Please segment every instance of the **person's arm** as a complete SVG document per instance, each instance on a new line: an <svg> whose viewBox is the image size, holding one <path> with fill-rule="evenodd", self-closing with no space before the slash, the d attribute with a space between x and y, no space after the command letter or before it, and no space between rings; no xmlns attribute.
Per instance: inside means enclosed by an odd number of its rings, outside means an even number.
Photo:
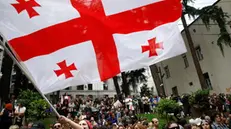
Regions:
<svg viewBox="0 0 231 129"><path fill-rule="evenodd" d="M4 111L4 109L2 109L1 113L0 111L0 116L2 116Z"/></svg>
<svg viewBox="0 0 231 129"><path fill-rule="evenodd" d="M59 119L60 122L64 124L68 124L74 129L83 129L80 125L69 119L63 116L62 115Z"/></svg>

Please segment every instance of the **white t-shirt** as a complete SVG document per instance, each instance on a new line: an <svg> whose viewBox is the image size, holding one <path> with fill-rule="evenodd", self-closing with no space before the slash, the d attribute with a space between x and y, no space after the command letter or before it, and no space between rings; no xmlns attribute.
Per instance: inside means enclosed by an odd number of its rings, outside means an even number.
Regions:
<svg viewBox="0 0 231 129"><path fill-rule="evenodd" d="M26 109L26 107L23 107L19 108L18 105L15 109L15 113L25 113Z"/></svg>
<svg viewBox="0 0 231 129"><path fill-rule="evenodd" d="M132 101L132 99L130 98L126 98L125 101L126 105L130 105L129 106L133 104Z"/></svg>
<svg viewBox="0 0 231 129"><path fill-rule="evenodd" d="M149 101L148 97L142 97L143 102L144 104L148 104L148 99Z"/></svg>

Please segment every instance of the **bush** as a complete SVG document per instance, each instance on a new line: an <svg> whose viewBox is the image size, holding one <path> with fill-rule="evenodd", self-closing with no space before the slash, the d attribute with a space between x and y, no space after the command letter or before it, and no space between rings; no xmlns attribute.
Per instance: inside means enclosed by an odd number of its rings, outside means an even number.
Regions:
<svg viewBox="0 0 231 129"><path fill-rule="evenodd" d="M199 110L202 110L202 113L204 109L205 110L209 109L209 95L210 91L208 90L199 90L193 93L192 94L189 98L189 104L193 107Z"/></svg>
<svg viewBox="0 0 231 129"><path fill-rule="evenodd" d="M168 99L161 99L159 103L158 102L157 111L159 114L163 114L174 113L180 109L180 106L176 101Z"/></svg>
<svg viewBox="0 0 231 129"><path fill-rule="evenodd" d="M51 112L49 104L44 100L38 92L35 92L30 90L20 91L18 98L19 98L18 102L25 106L27 110L25 114L27 119L31 121L36 120L40 120L45 118L51 115Z"/></svg>
<svg viewBox="0 0 231 129"><path fill-rule="evenodd" d="M29 117L32 121L34 119L36 120L40 120L46 118L51 115L51 108L50 110L49 105L45 100L41 99L38 99L40 100L35 100L32 102L31 102L29 107L31 107L28 110Z"/></svg>
<svg viewBox="0 0 231 129"><path fill-rule="evenodd" d="M190 105L199 104L203 102L208 101L208 99L210 91L208 90L199 90L193 93L192 94L189 98L189 103Z"/></svg>

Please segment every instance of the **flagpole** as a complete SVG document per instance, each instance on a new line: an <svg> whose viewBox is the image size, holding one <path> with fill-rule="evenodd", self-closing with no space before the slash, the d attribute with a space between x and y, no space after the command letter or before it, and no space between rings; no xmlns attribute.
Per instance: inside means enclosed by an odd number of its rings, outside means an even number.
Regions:
<svg viewBox="0 0 231 129"><path fill-rule="evenodd" d="M37 86L34 80L28 71L25 69L23 67L14 56L1 40L0 38L0 43L4 49L4 50L11 58L16 64L20 69L20 70L24 72L25 75L28 79L34 86L35 88L40 94L43 98L44 99L45 99L52 109L57 116L60 117L60 115L55 108L50 102L47 98L41 91Z"/></svg>

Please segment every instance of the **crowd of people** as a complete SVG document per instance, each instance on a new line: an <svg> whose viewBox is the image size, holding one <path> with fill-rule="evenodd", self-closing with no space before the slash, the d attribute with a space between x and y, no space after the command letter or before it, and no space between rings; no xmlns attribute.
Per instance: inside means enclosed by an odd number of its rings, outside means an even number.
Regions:
<svg viewBox="0 0 231 129"><path fill-rule="evenodd" d="M156 129L160 128L158 118L152 118L151 122L146 118L138 118L136 114L148 114L155 113L155 109L162 98L158 96L153 96L149 97L145 96L141 97L133 96L129 96L122 100L118 100L114 98L110 98L106 96L101 98L97 98L93 99L90 95L85 98L81 97L74 98L65 94L60 99L54 106L57 110L61 116L57 120L55 123L50 126L50 129ZM208 99L210 104L210 109L215 109L213 113L209 114L204 114L200 117L195 119L186 120L184 115L179 119L165 124L164 128L169 129L226 129L231 128L231 115L229 114L230 108L230 103L225 95L222 101L218 101L219 96L214 94ZM13 99L12 101L7 103L1 113L0 129L20 129L45 129L44 123L30 122L26 125L25 118L26 107L24 107L19 103L15 104ZM183 105L181 97L169 97L169 98L177 101L181 105ZM185 110L185 114L190 113Z"/></svg>

